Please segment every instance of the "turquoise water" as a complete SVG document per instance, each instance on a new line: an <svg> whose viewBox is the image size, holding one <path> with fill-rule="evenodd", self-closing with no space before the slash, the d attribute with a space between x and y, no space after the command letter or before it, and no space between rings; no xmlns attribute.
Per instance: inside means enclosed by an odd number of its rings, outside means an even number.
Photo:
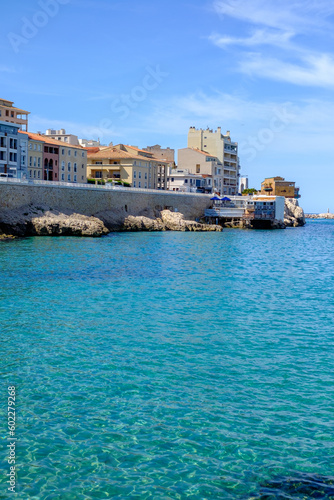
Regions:
<svg viewBox="0 0 334 500"><path fill-rule="evenodd" d="M333 324L334 302L333 286L334 222L314 221L301 228L272 231L226 230L222 233L115 233L101 239L51 238L29 238L0 245L1 301L1 427L3 471L7 472L6 386L17 386L17 494L7 493L6 476L1 475L0 498L39 499L189 499L312 498L334 498L332 487L334 442L334 331Z"/></svg>

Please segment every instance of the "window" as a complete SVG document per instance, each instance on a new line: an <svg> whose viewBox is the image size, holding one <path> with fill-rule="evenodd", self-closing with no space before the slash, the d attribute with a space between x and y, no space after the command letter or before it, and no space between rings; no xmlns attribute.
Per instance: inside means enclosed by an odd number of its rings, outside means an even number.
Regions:
<svg viewBox="0 0 334 500"><path fill-rule="evenodd" d="M33 166L36 167L37 165L37 159L35 156L34 159Z"/></svg>
<svg viewBox="0 0 334 500"><path fill-rule="evenodd" d="M72 171L71 170L71 162L68 162L68 172Z"/></svg>
<svg viewBox="0 0 334 500"><path fill-rule="evenodd" d="M68 152L68 156L72 155L71 154L71 150L69 148Z"/></svg>
<svg viewBox="0 0 334 500"><path fill-rule="evenodd" d="M29 177L32 178L32 170L29 170Z"/></svg>
<svg viewBox="0 0 334 500"><path fill-rule="evenodd" d="M133 187L136 187L136 181L133 182Z"/></svg>
<svg viewBox="0 0 334 500"><path fill-rule="evenodd" d="M71 176L72 175L68 174L68 182L71 182Z"/></svg>
<svg viewBox="0 0 334 500"><path fill-rule="evenodd" d="M36 170L34 170L33 175L34 178L36 178Z"/></svg>
<svg viewBox="0 0 334 500"><path fill-rule="evenodd" d="M84 157L84 152L82 152L82 157Z"/></svg>
<svg viewBox="0 0 334 500"><path fill-rule="evenodd" d="M29 143L29 149L32 150L32 143Z"/></svg>
<svg viewBox="0 0 334 500"><path fill-rule="evenodd" d="M41 165L41 159L39 156L38 161L38 167L42 166Z"/></svg>
<svg viewBox="0 0 334 500"><path fill-rule="evenodd" d="M200 164L196 164L196 173L200 173Z"/></svg>
<svg viewBox="0 0 334 500"><path fill-rule="evenodd" d="M62 149L62 155L65 155L65 149Z"/></svg>
<svg viewBox="0 0 334 500"><path fill-rule="evenodd" d="M74 172L77 172L77 163L74 163Z"/></svg>
<svg viewBox="0 0 334 500"><path fill-rule="evenodd" d="M25 165L25 156L22 156L21 159L21 164L24 165Z"/></svg>
<svg viewBox="0 0 334 500"><path fill-rule="evenodd" d="M141 182L139 180L138 185L138 187L141 188Z"/></svg>
<svg viewBox="0 0 334 500"><path fill-rule="evenodd" d="M147 182L145 182L145 188L147 188Z"/></svg>
<svg viewBox="0 0 334 500"><path fill-rule="evenodd" d="M133 177L136 178L136 171L133 172Z"/></svg>
<svg viewBox="0 0 334 500"><path fill-rule="evenodd" d="M61 180L64 181L65 180L65 176L63 172L61 175Z"/></svg>
<svg viewBox="0 0 334 500"><path fill-rule="evenodd" d="M77 175L74 175L74 179L73 177L74 182L77 182Z"/></svg>
<svg viewBox="0 0 334 500"><path fill-rule="evenodd" d="M32 158L30 155L29 160L29 165L31 168L32 164Z"/></svg>
<svg viewBox="0 0 334 500"><path fill-rule="evenodd" d="M184 182L187 183L188 183L188 179L185 179Z"/></svg>
<svg viewBox="0 0 334 500"><path fill-rule="evenodd" d="M35 152L37 149L37 145L38 144L34 143L34 148Z"/></svg>
<svg viewBox="0 0 334 500"><path fill-rule="evenodd" d="M74 154L75 158L77 155L77 151L75 149Z"/></svg>
<svg viewBox="0 0 334 500"><path fill-rule="evenodd" d="M141 172L139 170L138 177L141 178Z"/></svg>
<svg viewBox="0 0 334 500"><path fill-rule="evenodd" d="M84 164L82 164L82 168L84 168Z"/></svg>
<svg viewBox="0 0 334 500"><path fill-rule="evenodd" d="M136 161L134 161L134 166L136 166Z"/></svg>
<svg viewBox="0 0 334 500"><path fill-rule="evenodd" d="M62 171L65 171L65 161L62 161L61 168Z"/></svg>
<svg viewBox="0 0 334 500"><path fill-rule="evenodd" d="M147 180L147 172L145 172L145 180Z"/></svg>
<svg viewBox="0 0 334 500"><path fill-rule="evenodd" d="M41 151L41 145L39 143L38 147L38 151Z"/></svg>

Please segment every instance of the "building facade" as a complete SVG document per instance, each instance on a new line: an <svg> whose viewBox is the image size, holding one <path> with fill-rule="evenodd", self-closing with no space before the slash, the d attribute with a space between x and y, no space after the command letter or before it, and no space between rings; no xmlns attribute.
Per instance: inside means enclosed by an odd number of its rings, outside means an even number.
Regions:
<svg viewBox="0 0 334 500"><path fill-rule="evenodd" d="M26 134L19 134L20 126L19 124L15 124L3 121L0 121L0 177L21 178L27 178L27 147L28 139Z"/></svg>
<svg viewBox="0 0 334 500"><path fill-rule="evenodd" d="M91 148L91 151L88 150L88 154L87 177L94 179L103 179L108 181L123 182L127 183L133 187L148 189L162 189L161 185L166 186L167 182L167 163L155 158L152 153L127 145L119 144L115 146L103 147L98 150ZM164 171L162 177L161 170L162 166Z"/></svg>
<svg viewBox="0 0 334 500"><path fill-rule="evenodd" d="M14 102L3 99L0 99L0 121L2 121L19 125L22 131L28 131L28 118L29 112L13 106Z"/></svg>
<svg viewBox="0 0 334 500"><path fill-rule="evenodd" d="M222 194L230 195L234 195L238 194L239 184L240 168L238 154L238 143L231 141L230 133L228 130L225 136L223 135L219 126L215 132L211 129L204 130L193 127L190 127L188 135L188 148L193 148L208 153L220 161L224 168L224 177L222 189Z"/></svg>
<svg viewBox="0 0 334 500"><path fill-rule="evenodd" d="M295 187L295 182L286 181L283 177L275 176L277 177L266 178L261 184L261 195L283 196L286 198L296 198L296 199L300 198L299 187Z"/></svg>
<svg viewBox="0 0 334 500"><path fill-rule="evenodd" d="M39 134L35 134L28 132L24 133L19 131L19 135L26 136L27 140L27 177L32 179L43 180L44 176L43 171L43 160L44 142Z"/></svg>
<svg viewBox="0 0 334 500"><path fill-rule="evenodd" d="M211 177L212 179L211 192L223 193L224 183L224 169L222 164L218 158L206 152L193 148L188 148L178 149L178 168L187 170L193 174L198 174Z"/></svg>
<svg viewBox="0 0 334 500"><path fill-rule="evenodd" d="M62 142L65 142L66 144L75 145L79 145L79 143L78 136L71 134L67 134L65 129L56 130L52 129L48 129L45 134L41 134L48 138Z"/></svg>

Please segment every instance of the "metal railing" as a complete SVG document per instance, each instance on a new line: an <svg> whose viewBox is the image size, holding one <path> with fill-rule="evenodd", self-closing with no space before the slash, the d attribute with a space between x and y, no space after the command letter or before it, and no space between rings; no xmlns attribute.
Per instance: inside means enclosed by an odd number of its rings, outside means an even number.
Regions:
<svg viewBox="0 0 334 500"><path fill-rule="evenodd" d="M74 182L53 181L26 179L22 179L10 177L0 177L0 184L13 184L31 186L45 186L53 188L55 187L77 189L112 191L136 192L141 193L148 193L169 195L188 196L204 196L208 197L213 195L212 194L196 193L191 192L171 191L158 189L142 188L127 187L115 185L108 183L104 185L86 184Z"/></svg>

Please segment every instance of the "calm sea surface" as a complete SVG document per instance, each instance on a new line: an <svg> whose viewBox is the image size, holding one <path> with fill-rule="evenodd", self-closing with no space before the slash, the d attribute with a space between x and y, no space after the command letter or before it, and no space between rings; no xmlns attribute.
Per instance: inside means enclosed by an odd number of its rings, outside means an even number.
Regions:
<svg viewBox="0 0 334 500"><path fill-rule="evenodd" d="M0 245L1 383L1 461L0 498L56 500L93 499L274 499L334 498L334 324L334 221L310 221L305 227L280 231L254 231L226 230L222 233L115 233L101 239L51 238L29 238ZM7 492L7 386L16 386L17 429L16 436L17 495Z"/></svg>

